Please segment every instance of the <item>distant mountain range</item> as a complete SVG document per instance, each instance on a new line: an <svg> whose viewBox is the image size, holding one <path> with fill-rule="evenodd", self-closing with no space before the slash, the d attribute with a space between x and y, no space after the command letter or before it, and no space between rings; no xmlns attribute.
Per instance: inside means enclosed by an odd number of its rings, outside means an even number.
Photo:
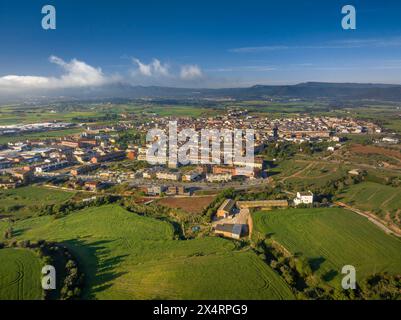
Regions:
<svg viewBox="0 0 401 320"><path fill-rule="evenodd" d="M234 99L238 100L259 99L299 99L303 100L320 99L334 101L366 100L389 101L401 102L401 85L380 84L336 83L307 82L294 85L258 85L250 87L242 88L202 89L179 88L155 86L143 87L145 86L134 86L120 83L101 87L92 88L63 90L62 92L49 91L40 95L31 93L27 93L24 97L19 96L17 100L32 99L38 100L53 99L61 100L76 99L157 99L196 99L194 100L203 99ZM14 100L18 97L0 97L0 101L9 100Z"/></svg>

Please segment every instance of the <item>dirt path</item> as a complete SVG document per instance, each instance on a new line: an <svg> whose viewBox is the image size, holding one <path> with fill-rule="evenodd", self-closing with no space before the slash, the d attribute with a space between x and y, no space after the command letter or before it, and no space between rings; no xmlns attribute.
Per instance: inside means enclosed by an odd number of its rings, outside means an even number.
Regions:
<svg viewBox="0 0 401 320"><path fill-rule="evenodd" d="M401 237L401 229L393 224L390 225L392 226L386 226L385 223L376 216L373 213L360 210L350 206L342 202L333 202L337 205L360 215L366 218L388 234L392 234L398 237Z"/></svg>
<svg viewBox="0 0 401 320"><path fill-rule="evenodd" d="M311 168L311 167L317 163L314 162L309 163L305 168L304 168L300 170L289 176L285 177L280 180L282 182L286 181L288 179L292 178L297 177L307 170Z"/></svg>

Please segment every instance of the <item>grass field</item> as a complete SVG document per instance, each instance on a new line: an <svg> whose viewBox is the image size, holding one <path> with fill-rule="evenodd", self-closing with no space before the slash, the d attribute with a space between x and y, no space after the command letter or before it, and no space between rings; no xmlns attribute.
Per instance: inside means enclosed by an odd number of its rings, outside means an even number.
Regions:
<svg viewBox="0 0 401 320"><path fill-rule="evenodd" d="M26 249L8 249L0 249L0 300L35 300L42 299L41 276L41 264L39 258L32 252Z"/></svg>
<svg viewBox="0 0 401 320"><path fill-rule="evenodd" d="M53 131L43 132L32 133L20 135L4 136L0 136L0 144L4 144L9 142L22 141L30 139L41 140L53 138L59 138L72 135L75 135L83 132L85 130L82 128L71 128L69 129L57 130Z"/></svg>
<svg viewBox="0 0 401 320"><path fill-rule="evenodd" d="M72 198L75 194L74 192L70 192L57 190L52 190L40 187L31 186L7 190L0 190L0 206L1 214L8 215L10 214L15 215L29 215L35 213L35 207L41 206L43 205L61 203ZM18 207L11 208L16 205Z"/></svg>
<svg viewBox="0 0 401 320"><path fill-rule="evenodd" d="M387 214L395 223L400 224L401 222L401 188L388 186L372 182L365 182L350 186L343 193L338 196L339 200L362 210L373 212L382 212L383 218Z"/></svg>
<svg viewBox="0 0 401 320"><path fill-rule="evenodd" d="M339 286L341 279L341 270L344 265L352 265L356 267L358 281L373 273L384 271L401 274L401 240L386 234L364 218L345 210L337 208L325 208L323 209L292 209L276 211L254 213L254 230L271 237L282 245L293 254L300 254L308 259L313 270L334 286Z"/></svg>
<svg viewBox="0 0 401 320"><path fill-rule="evenodd" d="M293 295L283 280L252 251L238 250L232 241L213 237L190 240L174 240L174 231L172 225L167 222L133 214L116 205L110 205L101 207L87 209L56 220L48 216L39 217L15 222L13 226L18 238L34 240L43 239L61 242L70 248L81 264L87 277L87 290L85 290L85 298L105 299L292 299ZM0 237L8 225L6 221L0 222Z"/></svg>
<svg viewBox="0 0 401 320"><path fill-rule="evenodd" d="M296 186L306 186L310 185L319 186L326 184L330 180L337 179L344 175L348 170L339 164L338 164L315 160L299 160L286 160L279 162L277 167L273 168L271 172L275 172L278 174L273 175L273 178L280 181L290 183Z"/></svg>

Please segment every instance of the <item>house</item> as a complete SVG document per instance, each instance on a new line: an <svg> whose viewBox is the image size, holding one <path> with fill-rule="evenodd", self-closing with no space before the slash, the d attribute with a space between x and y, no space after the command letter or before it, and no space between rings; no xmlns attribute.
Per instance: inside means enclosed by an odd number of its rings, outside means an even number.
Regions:
<svg viewBox="0 0 401 320"><path fill-rule="evenodd" d="M91 164L87 165L81 166L70 171L73 176L76 176L88 173L94 170L95 170L101 166L98 164Z"/></svg>
<svg viewBox="0 0 401 320"><path fill-rule="evenodd" d="M177 172L157 172L156 174L156 178L162 180L170 180L177 181L181 178L181 174Z"/></svg>
<svg viewBox="0 0 401 320"><path fill-rule="evenodd" d="M87 181L86 183L85 181L84 187L89 190L94 191L95 191L99 188L100 184L98 181Z"/></svg>
<svg viewBox="0 0 401 320"><path fill-rule="evenodd" d="M382 140L383 142L391 144L398 144L399 140L399 139L391 137L384 137Z"/></svg>
<svg viewBox="0 0 401 320"><path fill-rule="evenodd" d="M206 180L209 182L224 182L231 181L232 179L232 175L227 173L228 174L207 174L206 176Z"/></svg>
<svg viewBox="0 0 401 320"><path fill-rule="evenodd" d="M189 182L196 181L201 175L202 174L196 171L192 171L194 172L189 172L184 174L182 177L182 181L185 182Z"/></svg>
<svg viewBox="0 0 401 320"><path fill-rule="evenodd" d="M169 186L166 193L169 195L183 195L188 194L190 193L186 193L185 187L181 186Z"/></svg>
<svg viewBox="0 0 401 320"><path fill-rule="evenodd" d="M308 191L309 192L297 192L297 195L295 199L294 198L294 203L295 205L304 204L313 204L314 196L312 192Z"/></svg>
<svg viewBox="0 0 401 320"><path fill-rule="evenodd" d="M99 155L92 157L91 161L94 165L95 164L103 162L112 161L122 160L126 158L126 154L125 151L118 151L114 152L111 152L103 155Z"/></svg>
<svg viewBox="0 0 401 320"><path fill-rule="evenodd" d="M216 215L219 218L226 218L231 214L234 207L235 203L232 199L226 199L221 205L218 209Z"/></svg>
<svg viewBox="0 0 401 320"><path fill-rule="evenodd" d="M349 171L348 170L348 174L352 175L357 176L361 173L359 169L353 169Z"/></svg>
<svg viewBox="0 0 401 320"><path fill-rule="evenodd" d="M163 186L159 186L156 185L152 186L143 188L143 192L144 190L146 194L150 196L159 196L167 189Z"/></svg>
<svg viewBox="0 0 401 320"><path fill-rule="evenodd" d="M221 236L235 239L239 239L247 233L247 225L237 224L217 224L215 228L215 234Z"/></svg>

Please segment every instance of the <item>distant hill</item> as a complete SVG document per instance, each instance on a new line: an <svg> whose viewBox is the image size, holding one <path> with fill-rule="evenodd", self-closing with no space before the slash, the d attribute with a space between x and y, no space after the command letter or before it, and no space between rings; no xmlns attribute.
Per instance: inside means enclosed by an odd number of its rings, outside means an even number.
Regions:
<svg viewBox="0 0 401 320"><path fill-rule="evenodd" d="M80 89L70 89L56 92L51 91L39 94L28 93L23 97L19 96L17 100L36 99L59 99L63 100L74 99L103 99L107 98L136 99L233 99L241 100L252 99L266 99L270 98L279 99L319 99L335 101L358 100L401 101L401 85L383 84L334 83L308 82L294 85L258 85L250 87L242 88L200 89L166 87L156 86L134 86L127 84L120 83L101 87ZM16 100L16 97L0 97L0 102L4 102L4 100Z"/></svg>

